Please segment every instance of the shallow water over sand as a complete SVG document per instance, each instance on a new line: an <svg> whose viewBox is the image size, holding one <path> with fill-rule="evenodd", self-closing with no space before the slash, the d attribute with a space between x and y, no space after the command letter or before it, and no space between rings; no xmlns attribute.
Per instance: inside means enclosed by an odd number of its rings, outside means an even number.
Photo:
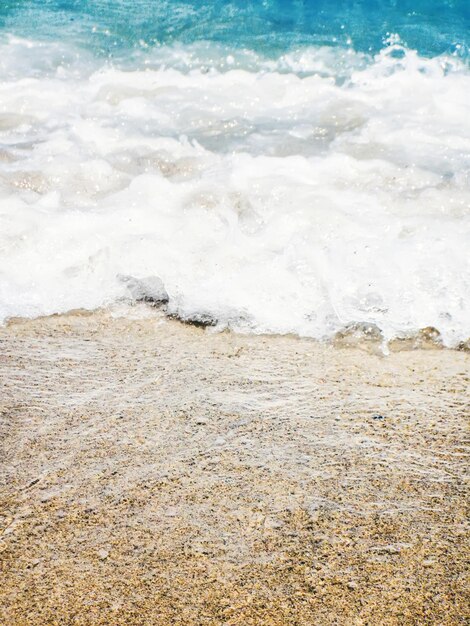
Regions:
<svg viewBox="0 0 470 626"><path fill-rule="evenodd" d="M211 332L159 318L134 320L102 314L54 317L14 323L0 330L0 401L2 460L0 559L2 568L0 616L7 624L74 622L81 625L222 624L235 625L355 624L379 623L389 626L428 624L456 625L465 621L466 497L464 482L469 401L469 354L443 350L400 351L387 357L366 350L344 349L290 337L257 337Z"/></svg>

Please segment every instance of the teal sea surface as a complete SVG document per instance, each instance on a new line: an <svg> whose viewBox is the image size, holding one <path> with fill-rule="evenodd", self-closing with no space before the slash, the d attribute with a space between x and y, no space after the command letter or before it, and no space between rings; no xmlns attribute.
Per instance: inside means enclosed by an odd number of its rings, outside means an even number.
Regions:
<svg viewBox="0 0 470 626"><path fill-rule="evenodd" d="M0 9L0 30L25 37L33 37L48 40L71 40L102 55L120 57L130 50L170 44L177 41L186 44L203 41L217 42L231 48L245 47L271 54L297 46L318 45L352 47L358 51L376 53L391 34L397 34L406 46L428 56L450 53L466 57L470 41L470 3L466 0L260 0L252 2L240 0L205 2L198 0L187 1L177 0L3 0Z"/></svg>

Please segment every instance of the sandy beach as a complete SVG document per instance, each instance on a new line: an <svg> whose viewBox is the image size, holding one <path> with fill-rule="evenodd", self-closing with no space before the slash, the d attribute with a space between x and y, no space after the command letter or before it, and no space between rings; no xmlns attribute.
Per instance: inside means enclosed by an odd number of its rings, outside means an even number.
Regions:
<svg viewBox="0 0 470 626"><path fill-rule="evenodd" d="M185 325L150 313L139 320L99 312L11 322L0 330L0 562L0 623L6 626L114 626L187 625L264 626L455 625L468 623L468 542L465 439L468 434L470 353L441 349L424 340L418 349L395 349L386 358L373 341L354 346L326 344L292 337L244 336Z"/></svg>

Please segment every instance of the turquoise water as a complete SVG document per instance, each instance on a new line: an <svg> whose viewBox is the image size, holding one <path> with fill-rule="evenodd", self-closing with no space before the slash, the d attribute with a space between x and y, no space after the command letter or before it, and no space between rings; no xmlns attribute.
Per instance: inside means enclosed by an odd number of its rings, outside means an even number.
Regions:
<svg viewBox="0 0 470 626"><path fill-rule="evenodd" d="M268 54L274 54L300 46L323 45L350 47L357 51L375 53L382 48L390 34L397 34L405 46L427 56L444 54L467 55L470 42L470 1L462 0L267 0L252 2L238 0L213 2L170 0L2 0L0 8L0 30L19 36L51 40L71 40L101 55L122 58L132 49L145 49L178 41L185 44L203 41L217 42L229 48L245 47Z"/></svg>

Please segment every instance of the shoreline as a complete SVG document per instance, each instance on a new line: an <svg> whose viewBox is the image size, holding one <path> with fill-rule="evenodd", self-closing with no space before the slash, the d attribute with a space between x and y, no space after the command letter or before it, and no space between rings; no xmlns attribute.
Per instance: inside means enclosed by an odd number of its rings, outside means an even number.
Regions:
<svg viewBox="0 0 470 626"><path fill-rule="evenodd" d="M126 319L133 322L148 320L172 323L204 330L216 334L231 334L242 337L253 337L270 339L283 338L309 342L330 347L363 349L385 356L394 352L425 349L438 350L448 350L460 352L470 352L470 338L456 340L451 345L445 343L439 329L429 326L402 333L387 339L377 325L371 322L352 322L348 323L331 335L322 338L290 332L285 333L249 331L237 328L230 325L220 327L217 319L205 314L199 316L185 317L167 310L165 303L148 298L119 302L94 309L81 308L30 317L12 316L0 322L0 329L6 329L12 326L34 324L41 320L94 317L98 319L104 318L111 320Z"/></svg>
<svg viewBox="0 0 470 626"><path fill-rule="evenodd" d="M32 624L127 625L359 625L464 624L469 616L466 578L467 541L464 436L469 427L469 352L436 349L424 342L420 349L393 351L385 358L374 344L348 348L290 336L257 336L216 333L163 318L127 319L101 311L11 322L0 330L0 409L1 457L0 560L3 584L0 593L0 620L11 626Z"/></svg>

